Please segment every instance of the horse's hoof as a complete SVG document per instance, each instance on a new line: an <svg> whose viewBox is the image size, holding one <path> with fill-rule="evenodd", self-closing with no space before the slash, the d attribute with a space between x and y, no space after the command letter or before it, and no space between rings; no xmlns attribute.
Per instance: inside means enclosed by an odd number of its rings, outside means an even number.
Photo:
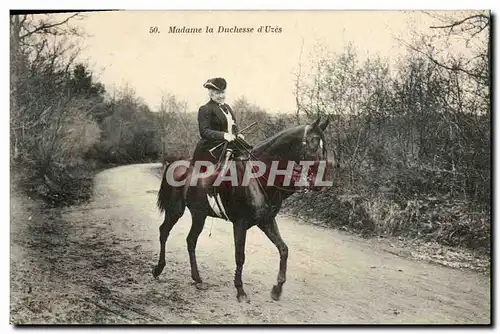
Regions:
<svg viewBox="0 0 500 334"><path fill-rule="evenodd" d="M154 266L156 267L153 267L152 272L153 277L156 279L158 279L159 275L161 274L161 270L158 270L158 267Z"/></svg>
<svg viewBox="0 0 500 334"><path fill-rule="evenodd" d="M208 284L204 282L197 282L199 283L195 283L196 288L199 290L207 290L208 288Z"/></svg>
<svg viewBox="0 0 500 334"><path fill-rule="evenodd" d="M237 299L239 303L243 302L250 303L250 300L246 294L247 293L243 293L238 295L237 294Z"/></svg>
<svg viewBox="0 0 500 334"><path fill-rule="evenodd" d="M274 285L271 292L271 296L273 300L278 301L280 299L281 293L281 288L275 285L275 287Z"/></svg>

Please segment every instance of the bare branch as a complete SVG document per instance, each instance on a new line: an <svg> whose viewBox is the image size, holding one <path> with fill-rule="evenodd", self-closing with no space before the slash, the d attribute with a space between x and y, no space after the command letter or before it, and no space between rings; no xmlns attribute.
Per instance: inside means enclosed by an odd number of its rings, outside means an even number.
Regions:
<svg viewBox="0 0 500 334"><path fill-rule="evenodd" d="M469 70L459 66L455 65L447 65L439 61L434 57L426 52L414 46L409 44L402 40L399 41L406 46L408 48L418 53L423 55L433 63L436 65L448 70L462 72L474 78L484 80L489 80L489 77L486 75L475 73Z"/></svg>
<svg viewBox="0 0 500 334"><path fill-rule="evenodd" d="M295 90L296 108L296 116L297 124L299 121L299 116L301 108L301 104L299 96L299 89L301 77L302 67L302 60L303 48L304 40L302 39L301 47L299 57L298 72L296 76Z"/></svg>
<svg viewBox="0 0 500 334"><path fill-rule="evenodd" d="M477 31L470 36L466 41L466 45L468 46L471 40L483 31L490 25L488 24L486 24Z"/></svg>
<svg viewBox="0 0 500 334"><path fill-rule="evenodd" d="M20 21L20 26L24 26L25 23L27 19L28 15L23 15L21 20Z"/></svg>
<svg viewBox="0 0 500 334"><path fill-rule="evenodd" d="M41 32L54 34L54 32L50 32L50 28L55 28L59 26L63 25L70 21L73 18L78 16L80 14L76 13L59 22L53 23L43 23L39 26L33 29L34 30L29 30L25 33L20 36L20 39L23 39L34 34Z"/></svg>
<svg viewBox="0 0 500 334"><path fill-rule="evenodd" d="M460 25L470 20L477 18L483 18L487 20L489 20L490 19L486 16L482 14L476 14L478 15L473 15L465 18L459 21L452 22L451 24L442 26L430 26L431 29L441 29L452 28Z"/></svg>

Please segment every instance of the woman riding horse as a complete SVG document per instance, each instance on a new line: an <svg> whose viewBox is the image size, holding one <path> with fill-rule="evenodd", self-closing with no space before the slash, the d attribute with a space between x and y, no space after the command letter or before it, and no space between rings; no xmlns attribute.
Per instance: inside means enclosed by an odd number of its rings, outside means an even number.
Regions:
<svg viewBox="0 0 500 334"><path fill-rule="evenodd" d="M186 239L192 278L197 289L207 290L208 286L202 279L197 265L196 250L198 238L204 227L207 217L222 218L220 212L224 211L224 219L232 223L234 240L234 249L236 269L234 276L234 286L237 292L236 297L238 301L249 301L243 286L242 274L245 261L245 250L247 231L254 226L258 227L276 247L279 253L279 267L276 282L271 291L271 299L279 300L286 280L288 253L288 247L280 234L276 218L284 201L301 188L294 185L288 186L278 180L269 182L268 173L255 178L255 182L249 182L246 186L222 187L218 193L220 208L219 214L214 210L209 201L210 190L204 183L187 186L189 182L180 185L169 182L172 178L168 176L176 164L172 163L165 166L157 200L157 206L164 215L164 219L159 229L160 251L157 264L152 269L153 277L158 278L166 264L166 246L171 230L184 214L187 207L191 214L191 227ZM319 118L311 124L299 125L283 130L255 145L251 152L252 158L247 164L258 161L273 165L275 161L280 165L292 165L302 161L312 162L316 165L327 162L327 153L324 132L329 123L328 119L321 123ZM217 111L218 105L215 100L200 109L200 131L203 137L201 144L215 137L220 142L234 143L235 139L225 133L230 133L222 122L215 128L216 116L224 112ZM194 173L186 166L181 166L178 180L185 180ZM236 172L244 173L247 162L237 162L235 166ZM322 186L311 185L308 187L312 190L320 190ZM212 126L204 127L202 122L213 122ZM204 150L199 148L196 157L202 156ZM215 85L218 89L225 85ZM212 115L205 120L204 115ZM204 147L210 148L211 144ZM270 156L274 161L269 161ZM221 84L223 81L215 82Z"/></svg>
<svg viewBox="0 0 500 334"><path fill-rule="evenodd" d="M226 145L221 145L213 151L213 157L210 153L209 150L224 142L228 143L227 148L232 149L239 157L246 158L246 151L253 147L246 142L243 135L238 133L239 129L232 109L225 101L225 92L227 85L225 78L211 78L202 86L208 89L210 99L209 102L199 108L198 117L199 132L201 137L197 145L193 155L192 162L201 160L208 161L215 163L221 159L224 153L223 148Z"/></svg>

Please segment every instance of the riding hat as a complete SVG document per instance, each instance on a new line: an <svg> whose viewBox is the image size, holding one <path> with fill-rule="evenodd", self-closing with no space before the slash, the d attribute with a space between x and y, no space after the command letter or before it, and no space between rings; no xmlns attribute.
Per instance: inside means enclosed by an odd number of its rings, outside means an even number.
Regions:
<svg viewBox="0 0 500 334"><path fill-rule="evenodd" d="M223 78L210 78L212 79L208 79L206 83L203 86L204 88L213 89L220 91L224 91L226 89L227 85L227 83L225 79Z"/></svg>

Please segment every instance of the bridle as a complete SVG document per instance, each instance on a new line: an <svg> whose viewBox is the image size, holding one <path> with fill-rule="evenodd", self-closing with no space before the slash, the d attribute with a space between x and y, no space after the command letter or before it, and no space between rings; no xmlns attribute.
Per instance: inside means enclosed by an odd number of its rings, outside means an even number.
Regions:
<svg viewBox="0 0 500 334"><path fill-rule="evenodd" d="M307 136L308 132L311 127L311 125L307 124L306 126L305 124L304 132L302 137L301 146L301 154L300 154L302 161L306 161L307 141ZM298 189L288 189L277 185L273 185L273 187L283 191L298 193L304 193L310 191L310 190L309 186L304 189L296 190ZM259 159L253 155L250 151L243 148L252 158L258 161L259 161ZM263 186L259 180L257 180L258 184L264 191ZM261 177L267 181L269 180L265 177Z"/></svg>
<svg viewBox="0 0 500 334"><path fill-rule="evenodd" d="M311 126L307 124L304 129L304 132L302 140L302 145L301 149L302 153L302 160L305 160L306 156L307 142L307 133L310 127Z"/></svg>

